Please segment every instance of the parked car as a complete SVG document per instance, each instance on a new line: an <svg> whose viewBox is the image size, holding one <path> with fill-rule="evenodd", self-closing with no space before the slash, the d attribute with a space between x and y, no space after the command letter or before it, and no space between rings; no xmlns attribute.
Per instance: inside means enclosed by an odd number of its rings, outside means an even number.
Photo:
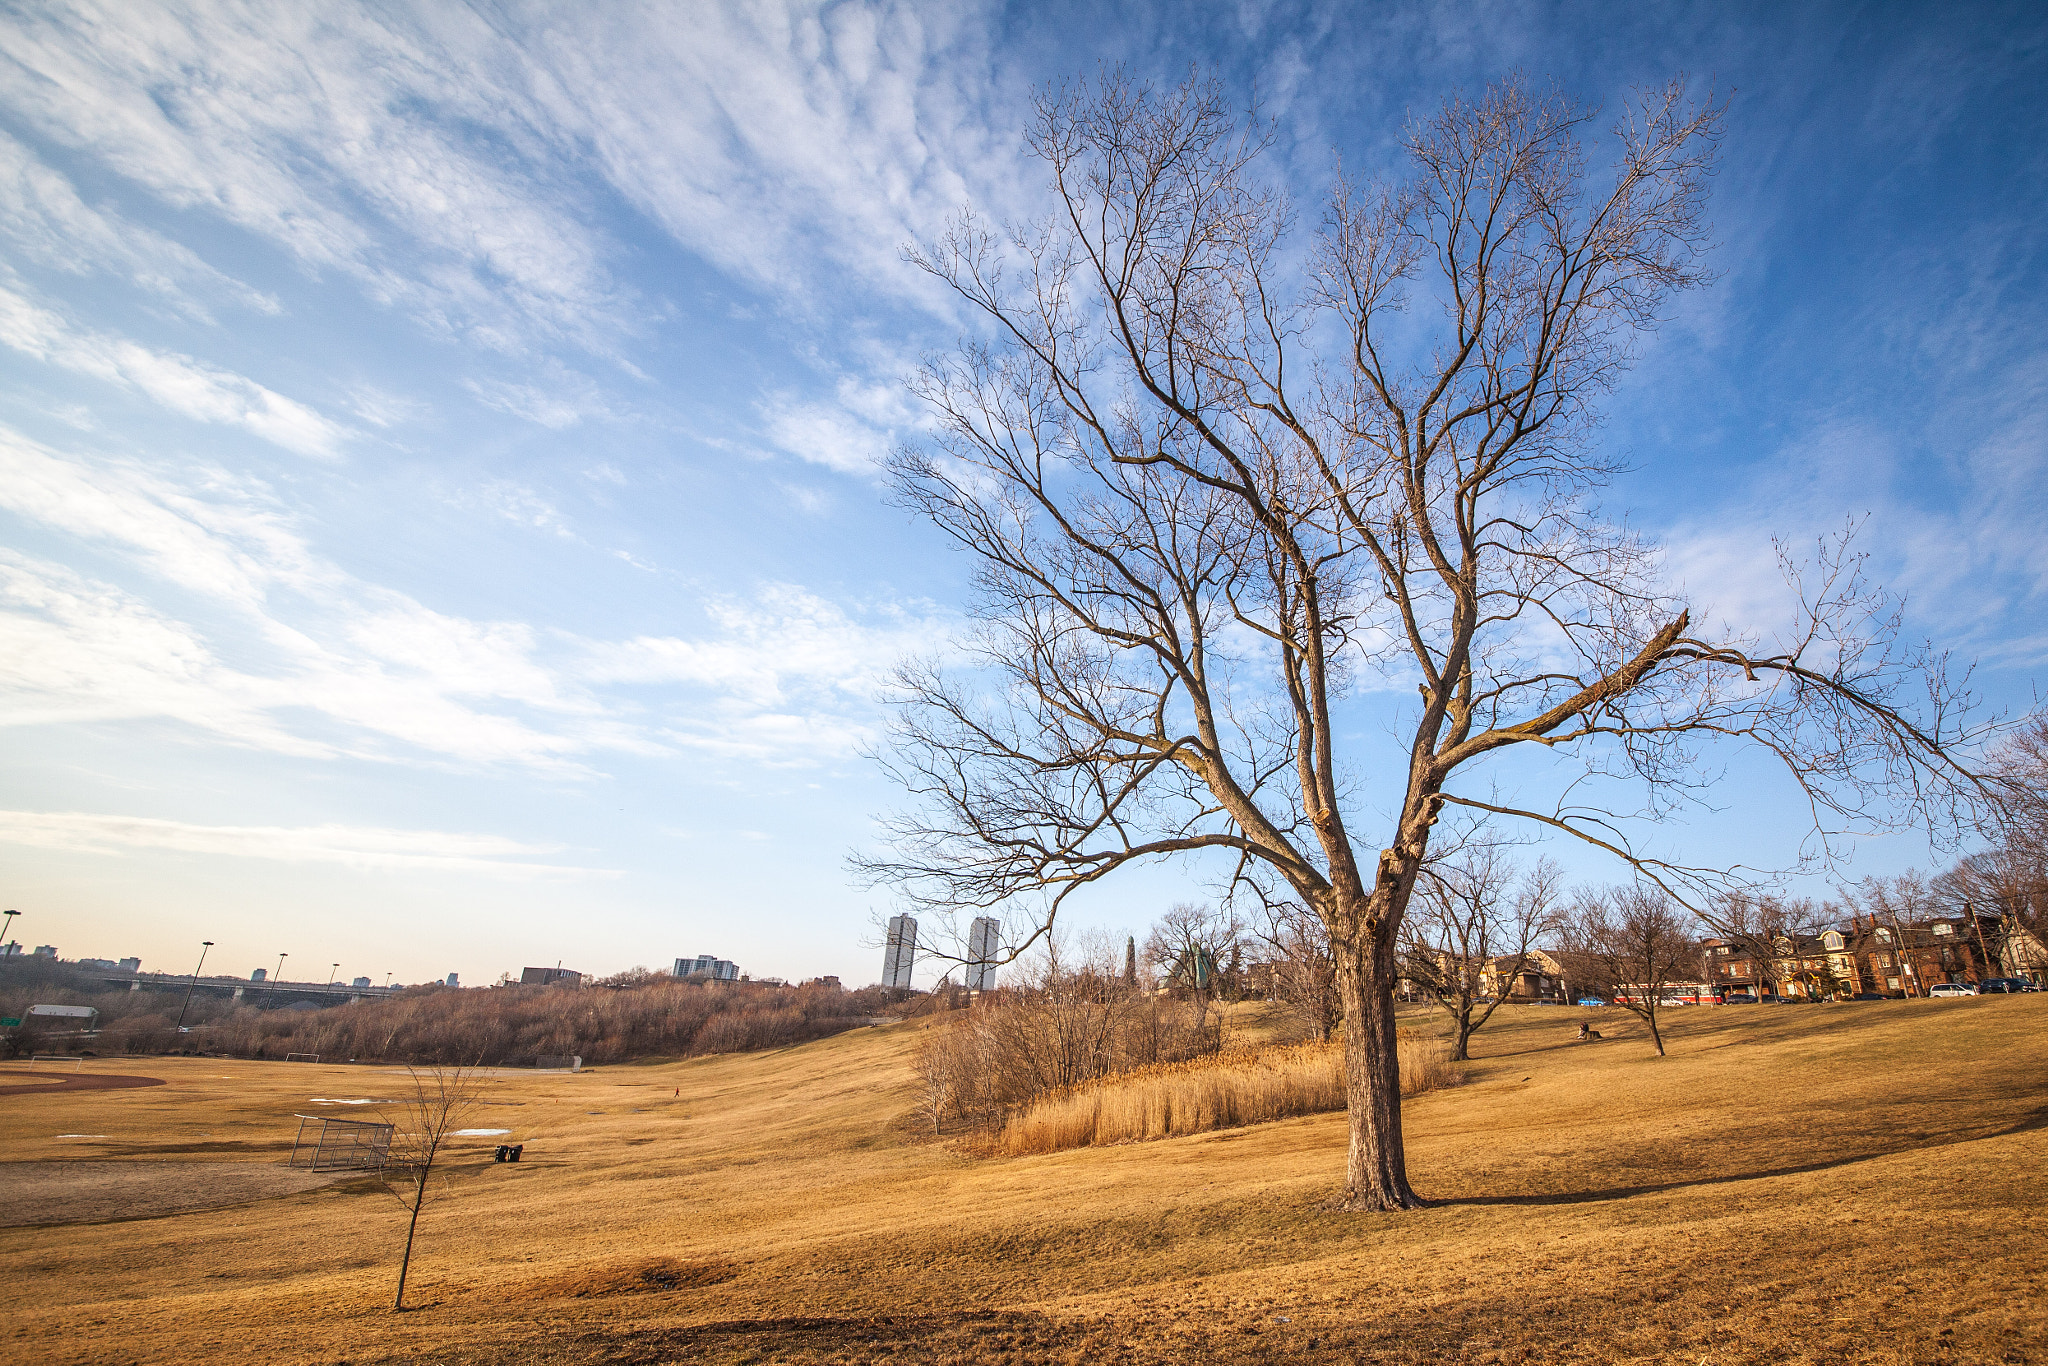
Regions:
<svg viewBox="0 0 2048 1366"><path fill-rule="evenodd" d="M1852 1001L1882 1001L1890 999L1887 995L1879 993L1863 992L1853 994L1845 999Z"/></svg>
<svg viewBox="0 0 2048 1366"><path fill-rule="evenodd" d="M1728 994L1722 998L1724 1004L1758 1004L1758 999L1755 995L1739 994Z"/></svg>
<svg viewBox="0 0 2048 1366"><path fill-rule="evenodd" d="M1659 1000L1658 1004L1660 1008L1688 1005L1692 1003L1689 999L1678 997L1664 997Z"/></svg>
<svg viewBox="0 0 2048 1366"><path fill-rule="evenodd" d="M1595 997L1585 997L1577 1000L1576 1005L1583 1007L1603 1007L1608 1004L1606 1000Z"/></svg>
<svg viewBox="0 0 2048 1366"><path fill-rule="evenodd" d="M1978 994L1977 989L1970 984L1945 982L1933 985L1928 992L1929 998L1948 999L1974 996Z"/></svg>
<svg viewBox="0 0 2048 1366"><path fill-rule="evenodd" d="M1978 989L1979 994L2016 994L2026 992L2036 992L2040 989L2030 981L2022 978L1994 978L1980 983Z"/></svg>

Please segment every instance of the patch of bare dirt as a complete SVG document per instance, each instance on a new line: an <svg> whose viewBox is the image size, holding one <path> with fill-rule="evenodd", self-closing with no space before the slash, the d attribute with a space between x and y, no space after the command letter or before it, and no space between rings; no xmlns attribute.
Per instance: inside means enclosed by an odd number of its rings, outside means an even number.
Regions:
<svg viewBox="0 0 2048 1366"><path fill-rule="evenodd" d="M54 1073L39 1073L26 1069L0 1069L0 1077L22 1079L0 1086L0 1095L50 1093L139 1088L165 1085L164 1079L121 1074L76 1072Z"/></svg>
<svg viewBox="0 0 2048 1366"><path fill-rule="evenodd" d="M642 1293L662 1293L722 1284L739 1276L739 1267L720 1261L687 1262L669 1258L646 1258L623 1262L595 1263L525 1283L515 1294L520 1299L587 1298Z"/></svg>
<svg viewBox="0 0 2048 1366"><path fill-rule="evenodd" d="M269 1162L132 1162L80 1160L0 1163L0 1227L85 1223L156 1217L240 1204L287 1195L327 1185L349 1174L295 1169Z"/></svg>

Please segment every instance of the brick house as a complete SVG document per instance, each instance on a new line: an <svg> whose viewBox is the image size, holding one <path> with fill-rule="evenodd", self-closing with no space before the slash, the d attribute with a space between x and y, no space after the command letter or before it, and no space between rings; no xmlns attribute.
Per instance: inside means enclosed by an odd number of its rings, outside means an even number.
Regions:
<svg viewBox="0 0 2048 1366"><path fill-rule="evenodd" d="M1703 968L1716 993L1775 994L1819 998L1869 993L1898 996L1924 995L1931 986L1944 982L1976 983L2001 974L2001 927L1996 917L1965 915L1898 924L1852 913L1847 924L1832 926L1817 933L1777 935L1767 956L1733 940L1709 939L1702 942Z"/></svg>

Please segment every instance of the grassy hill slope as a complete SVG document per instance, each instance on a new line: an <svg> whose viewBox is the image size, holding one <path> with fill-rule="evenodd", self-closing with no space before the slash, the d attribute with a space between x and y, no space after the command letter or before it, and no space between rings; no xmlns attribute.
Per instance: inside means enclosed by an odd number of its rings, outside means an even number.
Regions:
<svg viewBox="0 0 2048 1366"><path fill-rule="evenodd" d="M527 1161L495 1166L481 1137L424 1218L414 1272L419 1311L386 1312L404 1215L361 1181L178 1216L10 1229L9 1357L37 1361L523 1362L816 1361L2047 1361L2048 996L1936 1002L1675 1011L1669 1059L1609 1014L1601 1044L1572 1043L1576 1011L1502 1011L1458 1088L1408 1102L1411 1174L1437 1207L1403 1216L1328 1213L1342 1168L1343 1116L1322 1116L1162 1142L998 1160L968 1158L915 1132L909 1057L922 1022L865 1030L778 1052L492 1081L481 1127L510 1129ZM385 1069L141 1058L98 1066L165 1078L161 1088L0 1097L0 1202L13 1164L89 1159L176 1165L280 1160L299 1111L365 1112L311 1102L397 1095Z"/></svg>

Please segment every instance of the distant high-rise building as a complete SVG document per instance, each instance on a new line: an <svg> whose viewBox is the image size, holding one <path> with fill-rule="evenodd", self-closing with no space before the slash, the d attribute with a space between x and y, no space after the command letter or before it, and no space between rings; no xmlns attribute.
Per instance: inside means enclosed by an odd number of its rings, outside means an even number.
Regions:
<svg viewBox="0 0 2048 1366"><path fill-rule="evenodd" d="M58 949L54 946L44 945L35 947L32 957L55 959L58 957Z"/></svg>
<svg viewBox="0 0 2048 1366"><path fill-rule="evenodd" d="M260 983L266 981L268 974L268 970L260 967L253 970L249 979L251 982Z"/></svg>
<svg viewBox="0 0 2048 1366"><path fill-rule="evenodd" d="M883 986L907 988L911 986L917 946L917 921L907 914L893 917L888 921L888 935L885 954Z"/></svg>
<svg viewBox="0 0 2048 1366"><path fill-rule="evenodd" d="M371 984L371 979L367 976L359 976L354 978L351 984L353 988L368 988Z"/></svg>
<svg viewBox="0 0 2048 1366"><path fill-rule="evenodd" d="M448 987L459 987L459 974L455 972L451 972L446 976L445 983Z"/></svg>
<svg viewBox="0 0 2048 1366"><path fill-rule="evenodd" d="M965 983L970 990L981 991L992 988L995 980L995 961L1000 951L1000 926L996 917L976 917L971 924L968 942L968 960L965 966Z"/></svg>
<svg viewBox="0 0 2048 1366"><path fill-rule="evenodd" d="M1124 972L1124 980L1126 985L1135 986L1137 978L1137 959L1134 936L1127 936L1127 942Z"/></svg>
<svg viewBox="0 0 2048 1366"><path fill-rule="evenodd" d="M520 984L534 984L547 985L556 984L579 985L583 979L583 974L577 971L561 968L524 967L521 972Z"/></svg>
<svg viewBox="0 0 2048 1366"><path fill-rule="evenodd" d="M119 960L118 970L124 972L139 972L140 966L140 957L129 957Z"/></svg>
<svg viewBox="0 0 2048 1366"><path fill-rule="evenodd" d="M679 979L701 976L716 980L737 980L741 974L735 962L718 958L714 955L705 954L692 958L677 958L671 975Z"/></svg>

